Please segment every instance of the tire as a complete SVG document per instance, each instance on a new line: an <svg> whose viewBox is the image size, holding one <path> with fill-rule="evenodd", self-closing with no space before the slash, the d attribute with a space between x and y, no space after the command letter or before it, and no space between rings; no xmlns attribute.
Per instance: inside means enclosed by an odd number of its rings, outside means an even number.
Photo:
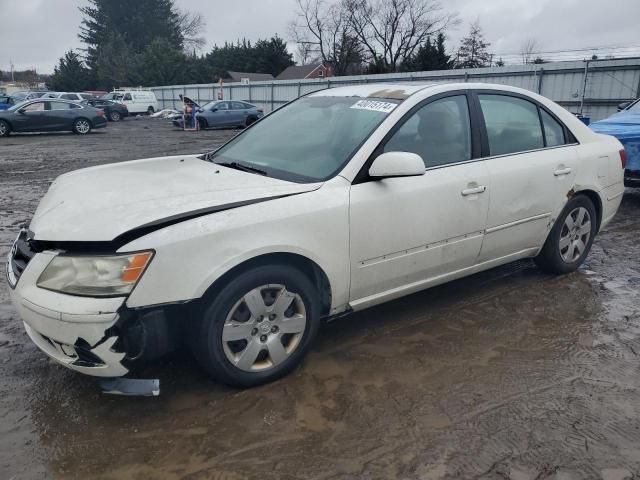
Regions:
<svg viewBox="0 0 640 480"><path fill-rule="evenodd" d="M5 120L0 120L0 137L4 137L9 136L11 132L11 128L8 122L4 121Z"/></svg>
<svg viewBox="0 0 640 480"><path fill-rule="evenodd" d="M200 130L204 130L208 127L207 122L205 119L199 118L197 119L199 127Z"/></svg>
<svg viewBox="0 0 640 480"><path fill-rule="evenodd" d="M117 111L113 111L109 113L109 120L114 121L112 122L117 122L121 121L122 118L120 113Z"/></svg>
<svg viewBox="0 0 640 480"><path fill-rule="evenodd" d="M85 135L91 132L91 123L88 119L84 118L79 118L74 121L72 129L74 133L78 134Z"/></svg>
<svg viewBox="0 0 640 480"><path fill-rule="evenodd" d="M155 113L155 110L153 106L149 106L147 110L147 114L149 115L153 115L151 114Z"/></svg>
<svg viewBox="0 0 640 480"><path fill-rule="evenodd" d="M596 233L597 223L597 214L593 202L587 197L583 195L576 195L568 201L555 223L540 253L535 259L536 264L545 272L555 274L565 274L575 271L583 262L590 250Z"/></svg>
<svg viewBox="0 0 640 480"><path fill-rule="evenodd" d="M247 388L273 381L289 373L300 363L316 336L319 328L320 304L317 291L310 279L298 269L284 265L265 265L242 273L225 284L205 307L202 318L190 335L191 346L196 359L213 378L233 387ZM288 306L281 315L282 306Z"/></svg>
<svg viewBox="0 0 640 480"><path fill-rule="evenodd" d="M248 117L245 123L245 127L248 127L254 123L258 119L254 117Z"/></svg>

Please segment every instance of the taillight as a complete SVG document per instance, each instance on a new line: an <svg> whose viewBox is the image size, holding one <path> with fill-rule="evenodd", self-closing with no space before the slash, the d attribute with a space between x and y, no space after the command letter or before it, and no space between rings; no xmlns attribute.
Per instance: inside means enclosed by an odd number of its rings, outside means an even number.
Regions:
<svg viewBox="0 0 640 480"><path fill-rule="evenodd" d="M621 163L621 165L623 170L626 168L627 158L626 150L624 149L620 149L619 152Z"/></svg>
<svg viewBox="0 0 640 480"><path fill-rule="evenodd" d="M98 113L99 116L104 117L105 115L105 114L104 110L99 109L97 113Z"/></svg>

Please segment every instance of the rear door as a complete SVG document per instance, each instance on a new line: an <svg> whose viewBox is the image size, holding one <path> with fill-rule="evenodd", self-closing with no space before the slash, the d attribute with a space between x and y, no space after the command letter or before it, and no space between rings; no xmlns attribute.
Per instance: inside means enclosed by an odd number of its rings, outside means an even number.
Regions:
<svg viewBox="0 0 640 480"><path fill-rule="evenodd" d="M248 110L246 104L239 102L230 102L231 104L232 120L233 124L238 125L245 125L248 114Z"/></svg>
<svg viewBox="0 0 640 480"><path fill-rule="evenodd" d="M479 90L476 96L484 125L483 134L483 151L491 180L490 205L486 231L479 262L536 249L542 246L557 213L564 203L574 181L577 156L568 130L549 112L527 97L510 93Z"/></svg>
<svg viewBox="0 0 640 480"><path fill-rule="evenodd" d="M53 130L71 130L75 115L73 103L62 102L53 100L49 102L49 108L47 114L46 114L49 120L49 127Z"/></svg>

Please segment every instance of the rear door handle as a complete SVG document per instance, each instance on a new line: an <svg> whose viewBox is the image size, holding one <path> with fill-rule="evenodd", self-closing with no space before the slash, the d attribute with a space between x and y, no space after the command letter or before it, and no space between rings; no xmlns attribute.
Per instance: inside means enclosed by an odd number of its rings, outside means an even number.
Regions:
<svg viewBox="0 0 640 480"><path fill-rule="evenodd" d="M470 195L484 193L486 190L486 186L477 186L477 187L465 189L461 192L462 196L468 196Z"/></svg>
<svg viewBox="0 0 640 480"><path fill-rule="evenodd" d="M567 167L568 168L564 168L556 170L554 173L555 176L560 176L570 174L572 170L571 168Z"/></svg>

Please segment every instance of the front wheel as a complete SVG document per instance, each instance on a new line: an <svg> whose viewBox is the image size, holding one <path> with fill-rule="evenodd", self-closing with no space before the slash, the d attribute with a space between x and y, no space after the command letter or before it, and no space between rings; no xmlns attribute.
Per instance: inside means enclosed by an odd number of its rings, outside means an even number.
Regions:
<svg viewBox="0 0 640 480"><path fill-rule="evenodd" d="M80 119L75 120L73 124L73 132L79 134L84 135L90 133L91 129L91 124L88 120L84 118L80 118Z"/></svg>
<svg viewBox="0 0 640 480"><path fill-rule="evenodd" d="M4 137L9 135L11 131L10 125L5 121L4 120L0 120L0 137Z"/></svg>
<svg viewBox="0 0 640 480"><path fill-rule="evenodd" d="M550 233L540 253L535 259L536 264L543 270L549 273L563 274L575 271L583 262L590 250L596 233L597 214L592 201L584 195L577 195L568 201Z"/></svg>
<svg viewBox="0 0 640 480"><path fill-rule="evenodd" d="M306 275L295 268L283 265L267 265L245 272L228 282L216 295L205 311L198 328L191 334L192 344L196 357L203 367L215 378L227 384L242 388L250 387L272 381L285 375L294 369L300 362L309 348L318 331L320 312L318 295L312 282Z"/></svg>
<svg viewBox="0 0 640 480"><path fill-rule="evenodd" d="M121 114L117 111L113 111L109 113L109 119L114 122L119 122L121 119Z"/></svg>

